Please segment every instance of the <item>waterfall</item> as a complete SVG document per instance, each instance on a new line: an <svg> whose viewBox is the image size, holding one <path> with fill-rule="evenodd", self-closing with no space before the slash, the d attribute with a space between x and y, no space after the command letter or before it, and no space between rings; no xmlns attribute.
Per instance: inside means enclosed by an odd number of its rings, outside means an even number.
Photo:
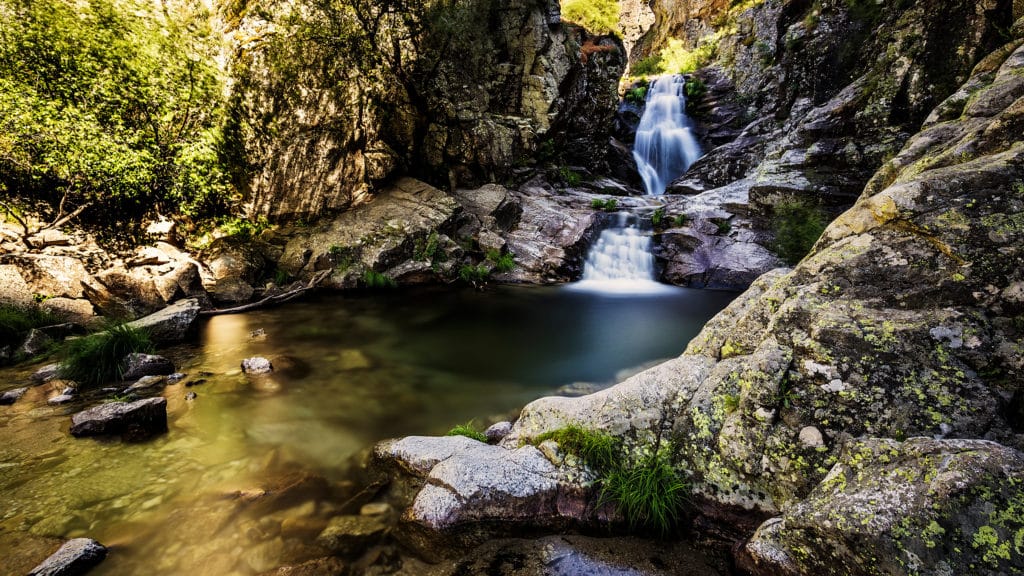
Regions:
<svg viewBox="0 0 1024 576"><path fill-rule="evenodd" d="M655 262L651 249L652 238L640 229L636 217L627 212L618 212L616 225L602 231L596 243L590 248L584 266L583 279L574 285L576 289L607 293L631 294L663 291L669 288L655 281Z"/></svg>
<svg viewBox="0 0 1024 576"><path fill-rule="evenodd" d="M701 149L694 136L691 124L685 113L685 78L679 74L654 79L650 84L646 106L636 133L633 154L648 195L662 195L670 182L682 175L701 154Z"/></svg>

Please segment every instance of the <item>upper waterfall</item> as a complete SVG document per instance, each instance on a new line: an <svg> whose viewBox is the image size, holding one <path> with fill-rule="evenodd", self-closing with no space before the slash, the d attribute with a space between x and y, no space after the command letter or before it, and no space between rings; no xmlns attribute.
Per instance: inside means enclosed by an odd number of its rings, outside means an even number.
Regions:
<svg viewBox="0 0 1024 576"><path fill-rule="evenodd" d="M633 154L648 195L662 195L671 181L685 173L692 163L702 155L701 149L693 133L691 124L685 113L685 78L680 74L654 79L650 85L646 106L636 133Z"/></svg>

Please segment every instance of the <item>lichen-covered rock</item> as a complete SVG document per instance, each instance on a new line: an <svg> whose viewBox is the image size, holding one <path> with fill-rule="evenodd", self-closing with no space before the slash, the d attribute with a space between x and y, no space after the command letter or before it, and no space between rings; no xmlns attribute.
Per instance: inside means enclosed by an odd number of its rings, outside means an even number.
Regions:
<svg viewBox="0 0 1024 576"><path fill-rule="evenodd" d="M162 344L177 343L187 338L195 321L198 317L200 310L200 302L196 299L183 299L155 313L129 323L134 328L145 330L154 344Z"/></svg>
<svg viewBox="0 0 1024 576"><path fill-rule="evenodd" d="M127 440L142 440L167 431L167 401L163 398L150 398L129 403L125 402L108 402L75 414L72 418L71 434L77 437L110 435L121 435Z"/></svg>
<svg viewBox="0 0 1024 576"><path fill-rule="evenodd" d="M1024 572L1024 477L1024 454L991 442L971 440L936 440L920 438L901 443L889 440L850 441L845 447L839 461L809 496L779 517L765 522L744 548L744 569L755 575L833 575L864 576L878 574L936 576L947 574L995 575Z"/></svg>
<svg viewBox="0 0 1024 576"><path fill-rule="evenodd" d="M85 574L104 560L107 554L107 549L97 541L85 538L76 538L66 542L52 555L29 572L29 576L80 576Z"/></svg>

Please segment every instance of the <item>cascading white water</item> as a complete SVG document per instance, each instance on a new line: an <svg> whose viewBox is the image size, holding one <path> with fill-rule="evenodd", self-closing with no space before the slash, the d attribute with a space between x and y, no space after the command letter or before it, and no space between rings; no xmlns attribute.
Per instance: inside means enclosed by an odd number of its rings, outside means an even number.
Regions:
<svg viewBox="0 0 1024 576"><path fill-rule="evenodd" d="M585 262L582 280L574 285L578 289L608 293L632 294L650 292L659 292L669 288L655 281L655 262L651 249L651 237L643 233L636 222L636 218L627 212L619 212L617 225L602 231L596 243L591 247Z"/></svg>
<svg viewBox="0 0 1024 576"><path fill-rule="evenodd" d="M689 120L685 113L685 78L679 74L655 79L650 85L645 109L636 133L633 154L648 195L662 195L670 182L683 174L703 153L695 137Z"/></svg>

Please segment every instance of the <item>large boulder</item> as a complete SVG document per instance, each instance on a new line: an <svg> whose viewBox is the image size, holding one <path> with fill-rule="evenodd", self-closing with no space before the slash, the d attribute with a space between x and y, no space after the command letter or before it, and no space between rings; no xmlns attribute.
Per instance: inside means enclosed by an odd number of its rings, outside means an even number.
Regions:
<svg viewBox="0 0 1024 576"><path fill-rule="evenodd" d="M183 299L157 312L129 323L132 327L146 331L154 344L164 344L180 342L186 339L190 333L200 311L200 302L195 299Z"/></svg>
<svg viewBox="0 0 1024 576"><path fill-rule="evenodd" d="M145 376L165 376L175 373L175 368L174 363L163 356L140 353L132 353L125 357L123 361L124 369L122 375L122 379L126 381L139 379Z"/></svg>
<svg viewBox="0 0 1024 576"><path fill-rule="evenodd" d="M744 568L752 574L768 576L827 575L864 576L878 574L937 576L945 574L994 575L1024 572L1024 484L1024 454L991 442L967 440L937 440L920 438L901 443L890 440L854 441L846 445L839 462L807 498L778 517L765 522L744 548Z"/></svg>
<svg viewBox="0 0 1024 576"><path fill-rule="evenodd" d="M80 576L85 574L104 560L107 554L107 549L97 541L85 538L76 538L66 542L56 552L30 571L28 576Z"/></svg>
<svg viewBox="0 0 1024 576"><path fill-rule="evenodd" d="M142 440L167 431L167 401L163 398L150 398L129 403L125 402L108 402L75 414L72 418L71 434L76 437L114 435L121 435L127 440Z"/></svg>

